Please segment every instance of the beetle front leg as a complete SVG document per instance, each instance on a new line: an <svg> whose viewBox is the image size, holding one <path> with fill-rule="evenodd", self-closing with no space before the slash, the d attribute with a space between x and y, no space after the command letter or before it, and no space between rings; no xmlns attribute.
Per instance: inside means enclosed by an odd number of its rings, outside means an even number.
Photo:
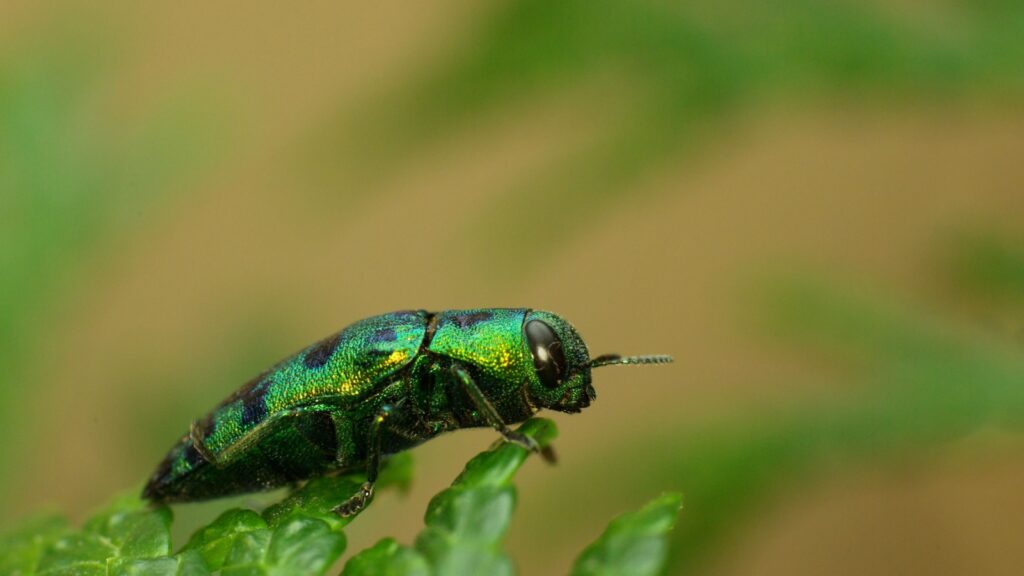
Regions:
<svg viewBox="0 0 1024 576"><path fill-rule="evenodd" d="M333 509L335 513L342 517L352 516L363 510L373 496L375 483L379 472L381 453L381 437L384 426L390 422L395 413L395 408L390 405L384 405L379 410L372 421L369 436L369 444L367 458L367 480L360 487L359 491L344 502Z"/></svg>
<svg viewBox="0 0 1024 576"><path fill-rule="evenodd" d="M454 376L458 379L478 410L492 427L501 434L505 441L517 444L533 452L539 453L548 462L553 464L556 460L554 451L549 447L541 448L537 442L532 438L519 433L513 430L503 421L492 403L483 393L477 385L468 371L463 367L457 364L453 364L451 370Z"/></svg>

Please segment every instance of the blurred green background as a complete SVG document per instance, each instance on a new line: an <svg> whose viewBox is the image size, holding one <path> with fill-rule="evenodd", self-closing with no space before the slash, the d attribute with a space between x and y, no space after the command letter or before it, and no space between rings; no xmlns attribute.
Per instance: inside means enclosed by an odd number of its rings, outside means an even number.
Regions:
<svg viewBox="0 0 1024 576"><path fill-rule="evenodd" d="M42 510L60 508L78 519L118 491L138 486L189 421L270 363L358 318L394 309L526 306L553 310L575 322L594 353L672 353L671 367L611 369L598 375L599 401L580 416L559 415L561 464L525 467L509 547L523 574L560 574L612 516L671 488L687 495L669 570L674 574L1017 574L1024 556L1024 230L1024 4L1002 0L706 2L532 0L277 4L180 2L171 5L13 1L0 4L0 489L0 530ZM408 497L384 493L348 534L353 552L389 534L407 542L418 529L425 505L494 434L485 430L450 435L416 449L417 483ZM225 505L177 506L179 538Z"/></svg>

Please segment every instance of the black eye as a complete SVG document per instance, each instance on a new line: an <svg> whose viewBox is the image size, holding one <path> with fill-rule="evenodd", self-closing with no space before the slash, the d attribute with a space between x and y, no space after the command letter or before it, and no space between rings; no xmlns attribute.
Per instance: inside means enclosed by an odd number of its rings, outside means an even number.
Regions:
<svg viewBox="0 0 1024 576"><path fill-rule="evenodd" d="M525 325L525 331L537 374L543 385L549 388L556 388L560 383L566 369L565 357L561 342L553 330L544 322L537 320L532 320Z"/></svg>

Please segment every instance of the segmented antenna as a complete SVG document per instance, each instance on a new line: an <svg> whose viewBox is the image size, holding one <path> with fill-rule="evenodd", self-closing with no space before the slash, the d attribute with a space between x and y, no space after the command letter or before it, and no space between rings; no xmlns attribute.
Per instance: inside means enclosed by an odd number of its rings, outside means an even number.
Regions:
<svg viewBox="0 0 1024 576"><path fill-rule="evenodd" d="M587 365L592 368L611 365L655 364L669 363L673 362L672 357L667 355L653 355L631 356L624 357L617 354L604 354L591 359Z"/></svg>

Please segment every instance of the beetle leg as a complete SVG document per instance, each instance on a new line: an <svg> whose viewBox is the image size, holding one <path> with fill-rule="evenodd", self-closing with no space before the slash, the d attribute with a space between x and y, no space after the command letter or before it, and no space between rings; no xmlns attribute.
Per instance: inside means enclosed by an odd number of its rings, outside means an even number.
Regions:
<svg viewBox="0 0 1024 576"><path fill-rule="evenodd" d="M503 421L492 403L483 393L477 385L468 371L463 367L457 364L453 364L451 370L454 376L458 379L478 410L492 427L501 434L505 441L517 444L533 452L538 452L548 463L554 463L556 458L553 450L548 447L542 449L534 439L514 431Z"/></svg>
<svg viewBox="0 0 1024 576"><path fill-rule="evenodd" d="M381 447L381 437L384 426L389 424L397 409L390 405L383 405L372 420L369 436L369 443L367 459L367 480L360 486L359 491L344 502L332 510L341 517L353 516L362 510L368 503L374 492L374 487L380 467Z"/></svg>

